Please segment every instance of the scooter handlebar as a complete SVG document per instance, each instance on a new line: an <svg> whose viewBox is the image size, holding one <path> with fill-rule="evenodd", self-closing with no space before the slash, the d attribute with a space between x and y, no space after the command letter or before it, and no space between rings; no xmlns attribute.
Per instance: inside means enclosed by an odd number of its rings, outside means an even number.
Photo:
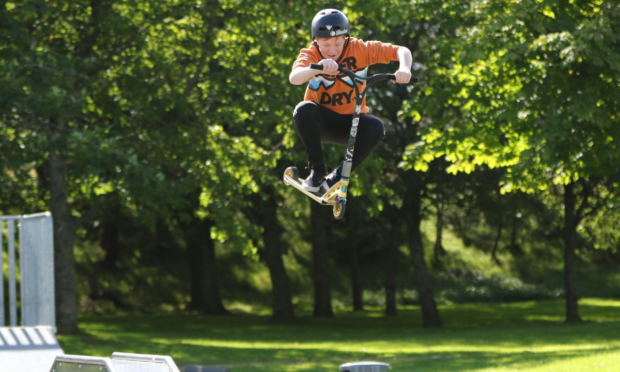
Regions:
<svg viewBox="0 0 620 372"><path fill-rule="evenodd" d="M311 63L310 66L311 69L322 70L323 70L323 65L319 64ZM339 67L338 70L341 71L342 67Z"/></svg>
<svg viewBox="0 0 620 372"><path fill-rule="evenodd" d="M373 76L361 79L370 79L377 80L381 79L390 80L395 80L396 78L394 74L378 74ZM339 67L338 71L347 75L353 78L360 78L359 76L355 75L355 73L345 68ZM319 70L323 70L323 65L311 63L310 66L311 69ZM410 83L415 83L419 82L419 78L415 77L410 78Z"/></svg>

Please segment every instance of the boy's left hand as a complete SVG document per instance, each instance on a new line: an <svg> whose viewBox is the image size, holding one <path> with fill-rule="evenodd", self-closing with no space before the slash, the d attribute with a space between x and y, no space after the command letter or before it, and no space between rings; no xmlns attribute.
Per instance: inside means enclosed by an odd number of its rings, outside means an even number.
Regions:
<svg viewBox="0 0 620 372"><path fill-rule="evenodd" d="M399 69L395 74L396 79L394 80L390 80L393 82L391 83L408 84L412 76L410 69L404 68L399 68Z"/></svg>

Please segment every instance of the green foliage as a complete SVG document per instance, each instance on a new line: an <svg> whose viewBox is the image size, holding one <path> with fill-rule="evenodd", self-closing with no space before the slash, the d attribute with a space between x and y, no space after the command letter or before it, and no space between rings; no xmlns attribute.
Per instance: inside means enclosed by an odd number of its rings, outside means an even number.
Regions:
<svg viewBox="0 0 620 372"><path fill-rule="evenodd" d="M243 212L269 197L264 190L275 185L280 223L285 227L285 259L298 304L310 303L309 204L306 197L282 186L281 173L290 164L301 168L307 160L293 125L292 111L306 87L290 86L287 77L299 50L310 43L310 23L317 10L327 6L341 8L352 20L352 35L366 40L377 39L409 47L414 52L414 72L422 81L414 86L376 85L368 94L369 107L386 123L387 135L382 144L353 176L349 214L330 229L333 261L339 266L335 287L341 294L347 291L345 243L355 244L361 256L370 259L374 272L382 270L382 253L392 237L405 245L401 208L407 194L423 190L423 217L432 222L440 205L445 206L446 227L482 256L468 261L444 256L444 269L485 269L485 275L471 279L475 288L495 284L499 292L521 276L523 293L540 294L528 286L556 269L561 208L556 199L562 184L583 179L578 188L590 207L580 227L584 261L602 262L614 268L618 261L617 219L620 55L617 47L619 10L612 2L520 1L386 1L369 3L355 0L322 2L224 0L155 2L150 0L110 2L24 0L1 3L0 12L0 211L13 214L49 209L49 152L57 151L66 165L67 201L75 218L97 210L94 220L79 227L76 251L82 309L105 312L120 308L169 310L184 308L188 301L188 249L184 234L192 221L208 218L217 221L209 235L216 241L228 303L253 302L264 304L271 286L260 254L262 229ZM503 228L499 249L515 249L507 231L515 228L523 257L501 254L507 274L495 282L486 260L497 229ZM326 146L328 164L334 166L342 159L344 148ZM438 285L456 287L456 279L437 269ZM466 295L463 285L449 301L491 299ZM371 72L393 72L395 64L371 67ZM426 238L428 248L435 237Z"/></svg>
<svg viewBox="0 0 620 372"><path fill-rule="evenodd" d="M432 66L432 73L442 80L425 94L432 97L438 89L446 87L447 93L437 101L421 102L434 121L423 134L423 142L410 146L406 166L424 170L431 158L444 156L454 164L449 171L473 171L474 167L482 164L509 168L504 180L505 190L519 189L529 192L548 188L548 183L565 184L583 177L611 174L617 171L617 148L609 142L617 136L619 89L617 82L620 68L616 36L611 30L620 18L617 7L604 1L596 5L576 3L527 1L523 2L475 2L470 9L462 13L463 25L444 41L442 47L454 51L449 59L439 54L439 61L449 65ZM448 111L447 115L436 116L439 110ZM458 113L449 111L452 107L459 107ZM456 7L457 3L448 3L447 8Z"/></svg>

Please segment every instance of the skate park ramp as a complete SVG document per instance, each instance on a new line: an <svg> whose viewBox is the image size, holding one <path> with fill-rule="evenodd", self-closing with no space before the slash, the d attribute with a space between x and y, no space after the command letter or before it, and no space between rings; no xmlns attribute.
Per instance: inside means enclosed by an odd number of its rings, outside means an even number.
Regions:
<svg viewBox="0 0 620 372"><path fill-rule="evenodd" d="M386 363L370 361L365 362L358 362L342 364L339 369L342 372L386 372L390 370L390 365Z"/></svg>
<svg viewBox="0 0 620 372"><path fill-rule="evenodd" d="M53 245L53 221L50 212L28 215L0 216L0 372L31 372L48 371L55 357L64 353L55 336L54 260Z"/></svg>
<svg viewBox="0 0 620 372"><path fill-rule="evenodd" d="M136 354L114 352L111 358L70 355L57 356L51 368L46 371L53 372L180 372L180 371L170 356Z"/></svg>
<svg viewBox="0 0 620 372"><path fill-rule="evenodd" d="M39 326L41 327L0 327L0 371L9 371L13 372L48 371L54 360L58 355L62 355L63 351L54 335L53 331L51 327Z"/></svg>

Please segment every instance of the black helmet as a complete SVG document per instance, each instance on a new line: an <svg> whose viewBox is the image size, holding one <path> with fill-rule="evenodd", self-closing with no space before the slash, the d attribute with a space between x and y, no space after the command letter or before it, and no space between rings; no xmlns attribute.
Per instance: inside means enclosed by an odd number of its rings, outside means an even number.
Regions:
<svg viewBox="0 0 620 372"><path fill-rule="evenodd" d="M312 34L313 38L328 38L345 35L345 36L349 36L349 22L346 16L340 11L336 9L325 9L320 11L319 11L312 21Z"/></svg>

